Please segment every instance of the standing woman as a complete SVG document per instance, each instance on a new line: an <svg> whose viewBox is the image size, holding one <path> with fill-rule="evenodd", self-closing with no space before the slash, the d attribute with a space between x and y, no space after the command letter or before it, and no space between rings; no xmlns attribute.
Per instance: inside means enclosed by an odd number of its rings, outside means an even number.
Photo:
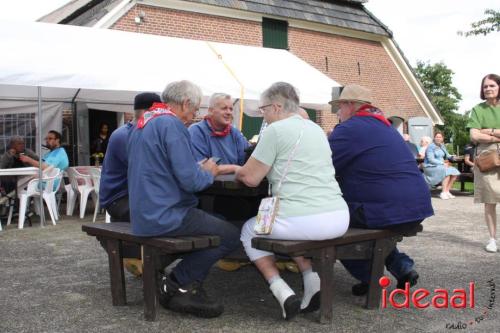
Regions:
<svg viewBox="0 0 500 333"><path fill-rule="evenodd" d="M99 160L99 162L102 162L106 153L110 135L109 126L107 123L101 123L99 127L99 132L96 139L92 142L91 149L91 156L94 160Z"/></svg>
<svg viewBox="0 0 500 333"><path fill-rule="evenodd" d="M500 104L499 97L500 76L495 74L489 74L484 77L481 84L480 98L486 102L478 104L472 109L467 127L470 129L470 136L472 141L477 143L477 155L485 150L494 149L496 150L500 142ZM488 228L490 239L485 248L487 252L497 252L496 235L497 219L496 208L496 204L500 202L500 167L488 172L481 172L477 166L474 170L474 203L485 203L485 220Z"/></svg>
<svg viewBox="0 0 500 333"><path fill-rule="evenodd" d="M431 185L434 186L440 183L442 184L442 191L439 197L444 200L455 198L456 197L449 192L460 173L455 167L450 166L448 161L451 156L446 149L444 142L444 137L441 132L437 132L434 136L434 142L428 146L425 153L424 168L424 173L426 181Z"/></svg>

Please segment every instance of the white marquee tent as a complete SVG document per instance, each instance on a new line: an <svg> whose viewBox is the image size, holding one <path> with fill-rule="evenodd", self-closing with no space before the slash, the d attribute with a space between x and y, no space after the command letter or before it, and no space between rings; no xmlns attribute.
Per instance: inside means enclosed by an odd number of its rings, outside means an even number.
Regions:
<svg viewBox="0 0 500 333"><path fill-rule="evenodd" d="M260 93L272 83L278 81L289 82L299 89L303 105L318 108L324 107L330 98L332 88L338 84L286 50L282 50L173 38L111 30L40 23L16 23L0 22L0 41L3 51L0 55L0 100L22 101L37 100L36 87L41 85L43 101L70 102L84 102L98 104L114 105L113 110L129 111L135 94L144 91L161 91L168 82L187 79L199 85L206 97L215 92L226 92L237 98L242 95L244 100L257 101ZM250 103L246 108L254 108L254 104Z"/></svg>
<svg viewBox="0 0 500 333"><path fill-rule="evenodd" d="M332 88L338 84L305 62L285 50L225 44L150 35L111 30L41 23L18 23L1 21L0 26L0 44L2 48L0 55L0 114L39 112L36 121L38 130L37 151L41 151L41 138L47 129L61 129L63 103L86 103L88 108L112 111L131 111L134 96L139 92L148 91L161 92L168 82L186 79L198 84L204 93L204 104L213 92L225 92L243 101L240 105L245 111L256 109L260 93L272 83L278 81L288 82L298 88L303 106L318 109L325 108L331 96Z"/></svg>

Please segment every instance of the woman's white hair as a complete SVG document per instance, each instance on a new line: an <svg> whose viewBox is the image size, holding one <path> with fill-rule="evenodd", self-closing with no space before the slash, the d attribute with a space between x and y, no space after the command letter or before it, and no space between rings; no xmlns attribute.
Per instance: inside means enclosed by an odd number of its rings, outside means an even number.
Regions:
<svg viewBox="0 0 500 333"><path fill-rule="evenodd" d="M432 141L431 137L427 136L422 136L421 139L421 141L423 141L427 143L428 144L430 144Z"/></svg>
<svg viewBox="0 0 500 333"><path fill-rule="evenodd" d="M295 87L288 83L284 82L277 82L273 84L261 94L261 99L267 103L274 103L281 104L285 112L293 113L297 113L299 109L300 101L298 92Z"/></svg>
<svg viewBox="0 0 500 333"><path fill-rule="evenodd" d="M169 104L173 104L180 105L186 100L188 100L190 105L194 107L200 104L202 96L202 91L198 86L191 82L186 80L170 82L166 87L162 93L162 99L164 103Z"/></svg>

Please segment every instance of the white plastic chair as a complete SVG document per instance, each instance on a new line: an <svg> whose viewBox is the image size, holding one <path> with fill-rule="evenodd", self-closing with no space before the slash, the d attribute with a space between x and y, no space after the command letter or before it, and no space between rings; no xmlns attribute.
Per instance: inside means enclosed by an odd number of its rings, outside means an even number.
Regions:
<svg viewBox="0 0 500 333"><path fill-rule="evenodd" d="M79 172L76 167L69 167L67 171L71 186L74 195L68 197L69 205L67 211L67 215L72 215L74 210L75 205L77 196L81 197L80 198L80 218L83 219L85 214L86 205L88 200L88 196L91 194L95 195L93 183L92 178L89 174L84 174Z"/></svg>
<svg viewBox="0 0 500 333"><path fill-rule="evenodd" d="M62 179L62 174L58 168L51 168L42 174L42 182L39 178L35 178L29 181L26 188L19 191L18 196L20 204L18 228L23 229L28 202L31 197L40 197L40 187L42 187L42 197L47 206L53 225L56 225L56 212L57 206L55 194L57 190L54 187L54 182ZM35 199L35 205L37 205L37 201ZM43 209L43 207L39 207L39 209Z"/></svg>
<svg viewBox="0 0 500 333"><path fill-rule="evenodd" d="M96 217L99 210L99 192L101 173L101 169L97 168L90 168L89 171L90 175L91 175L94 187L94 191L96 196L95 207L93 219L93 223L95 223Z"/></svg>

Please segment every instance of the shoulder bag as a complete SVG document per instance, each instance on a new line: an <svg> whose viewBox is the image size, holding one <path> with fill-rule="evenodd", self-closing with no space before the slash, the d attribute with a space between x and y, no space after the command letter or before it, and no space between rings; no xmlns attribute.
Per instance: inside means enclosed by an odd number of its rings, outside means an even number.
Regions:
<svg viewBox="0 0 500 333"><path fill-rule="evenodd" d="M306 123L307 122L303 121L303 126L301 132L297 141L289 157L283 174L279 181L277 190L274 196L271 195L271 186L269 183L268 192L268 197L262 199L259 208L258 213L256 217L256 222L254 226L254 233L261 235L267 235L271 234L272 230L276 217L279 207L279 193L283 182L287 174L290 163L294 155L303 135L304 129Z"/></svg>

